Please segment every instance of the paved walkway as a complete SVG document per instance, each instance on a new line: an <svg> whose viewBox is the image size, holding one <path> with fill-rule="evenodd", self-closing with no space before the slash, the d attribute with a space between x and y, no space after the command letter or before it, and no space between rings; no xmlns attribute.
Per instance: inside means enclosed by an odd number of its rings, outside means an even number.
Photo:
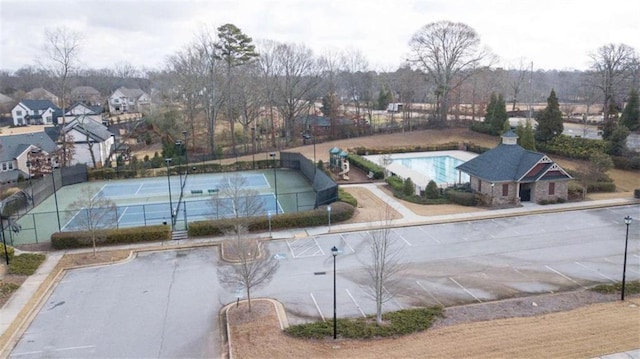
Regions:
<svg viewBox="0 0 640 359"><path fill-rule="evenodd" d="M391 225L395 227L422 224L430 224L503 217L530 214L549 213L582 209L639 204L638 200L631 198L623 198L558 204L545 206L532 204L517 208L432 216L421 216L416 214L379 188L379 183L345 185L345 187L353 186L366 188L391 206L404 217L392 220ZM85 252L92 249L78 249L80 250L58 251L48 253L47 258L35 274L29 277L0 310L0 335L9 334L14 337L15 333L5 333L27 305L41 285L46 279L65 253ZM222 241L224 237L205 238L104 247L99 250L136 249L140 250L162 246L169 248L181 248L192 245L218 242ZM367 222L332 225L330 229L332 233L366 230L385 223ZM284 239L293 238L300 235L303 230L299 229L272 231L271 236L275 239ZM608 359L629 358L640 359L640 349L631 352L608 355L600 358ZM321 226L306 229L306 234L313 236L329 233L329 226ZM0 354L4 353L11 348L0 348ZM11 346L16 338L10 338L7 343ZM30 311L27 316L21 320L30 320ZM264 237L264 233L255 235ZM31 312L38 308L29 308Z"/></svg>

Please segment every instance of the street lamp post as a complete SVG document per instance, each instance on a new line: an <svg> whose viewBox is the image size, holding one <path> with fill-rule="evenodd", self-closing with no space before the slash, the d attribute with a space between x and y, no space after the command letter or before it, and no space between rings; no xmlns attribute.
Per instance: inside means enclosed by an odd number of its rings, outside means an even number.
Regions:
<svg viewBox="0 0 640 359"><path fill-rule="evenodd" d="M173 216L174 218L172 199L170 176L169 164L171 163L172 159L170 158L165 158L166 165L167 169L167 177L169 194L170 214L171 228L173 232L174 227Z"/></svg>
<svg viewBox="0 0 640 359"><path fill-rule="evenodd" d="M327 206L328 220L328 230L330 233L331 229L331 209L332 211L331 205L329 205Z"/></svg>
<svg viewBox="0 0 640 359"><path fill-rule="evenodd" d="M255 127L251 127L252 151L252 169L255 169L255 154L256 150L255 143Z"/></svg>
<svg viewBox="0 0 640 359"><path fill-rule="evenodd" d="M621 300L624 301L625 293L625 285L626 273L627 251L628 245L629 227L632 221L632 217L628 216L624 217L624 222L626 226L625 248L624 253L623 271L622 282L621 296Z"/></svg>
<svg viewBox="0 0 640 359"><path fill-rule="evenodd" d="M32 210L35 206L35 201L33 196L34 196L32 181L31 170L31 163L29 155L28 154L28 159L26 165L28 170L29 182L30 190L31 194Z"/></svg>
<svg viewBox="0 0 640 359"><path fill-rule="evenodd" d="M278 215L278 199L277 180L276 161L276 153L272 151L269 155L273 160L274 179L275 195L275 214Z"/></svg>
<svg viewBox="0 0 640 359"><path fill-rule="evenodd" d="M338 248L334 246L331 248L331 252L333 256L333 340L337 339L337 321L336 300L336 257L338 253Z"/></svg>
<svg viewBox="0 0 640 359"><path fill-rule="evenodd" d="M2 214L3 206L1 202L0 205L0 235L2 236L2 240L4 248L5 258L6 264L8 267L9 263L9 259L7 247L6 242L4 223L1 214Z"/></svg>
<svg viewBox="0 0 640 359"><path fill-rule="evenodd" d="M269 237L272 238L272 230L271 215L271 211L268 211L267 213L268 223L269 233Z"/></svg>

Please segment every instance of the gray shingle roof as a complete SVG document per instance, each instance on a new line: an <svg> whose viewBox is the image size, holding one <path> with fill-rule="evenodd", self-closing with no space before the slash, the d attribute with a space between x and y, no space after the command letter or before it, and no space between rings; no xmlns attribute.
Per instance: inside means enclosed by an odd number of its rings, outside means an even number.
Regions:
<svg viewBox="0 0 640 359"><path fill-rule="evenodd" d="M496 147L456 167L457 169L470 175L476 177L492 182L513 181L517 181L521 178L537 163L546 155L540 153L526 150L518 145L513 145L501 144Z"/></svg>
<svg viewBox="0 0 640 359"><path fill-rule="evenodd" d="M145 92L140 89L131 89L123 87L120 87L118 90L127 97L130 98L139 98Z"/></svg>
<svg viewBox="0 0 640 359"><path fill-rule="evenodd" d="M49 108L51 108L55 110L59 108L55 105L49 100L38 100L22 99L24 100L20 101L23 105L32 110L45 110Z"/></svg>
<svg viewBox="0 0 640 359"><path fill-rule="evenodd" d="M9 161L14 159L22 153L31 145L36 146L49 153L53 153L57 148L57 146L53 140L43 132L36 132L38 133L18 134L16 135L0 136L0 162Z"/></svg>
<svg viewBox="0 0 640 359"><path fill-rule="evenodd" d="M94 141L101 142L109 138L113 135L105 126L92 120L87 119L82 122L74 120L65 126L65 131L70 131L68 130L74 129L79 132L86 136L88 134L89 138L93 139ZM86 137L81 139L74 139L74 142L86 142Z"/></svg>

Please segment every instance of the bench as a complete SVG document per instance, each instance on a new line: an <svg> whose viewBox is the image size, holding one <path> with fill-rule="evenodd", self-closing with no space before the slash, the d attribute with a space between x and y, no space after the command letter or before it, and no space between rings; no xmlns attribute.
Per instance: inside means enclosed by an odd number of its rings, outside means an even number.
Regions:
<svg viewBox="0 0 640 359"><path fill-rule="evenodd" d="M219 192L219 189L208 189L208 193L211 194L215 194Z"/></svg>
<svg viewBox="0 0 640 359"><path fill-rule="evenodd" d="M373 171L369 171L368 175L366 176L370 179L373 179L374 177L374 173Z"/></svg>
<svg viewBox="0 0 640 359"><path fill-rule="evenodd" d="M203 194L203 190L192 190L190 191L192 195L199 194L199 195Z"/></svg>

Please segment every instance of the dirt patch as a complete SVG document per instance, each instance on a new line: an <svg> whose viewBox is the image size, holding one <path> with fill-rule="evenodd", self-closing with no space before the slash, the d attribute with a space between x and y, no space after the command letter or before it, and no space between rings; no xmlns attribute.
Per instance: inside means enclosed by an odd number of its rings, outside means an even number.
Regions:
<svg viewBox="0 0 640 359"><path fill-rule="evenodd" d="M640 298L636 296L624 302L615 301L615 297L585 291L526 298L451 308L447 309L444 318L428 331L403 337L361 341L351 340L302 340L289 337L282 332L272 304L254 301L254 321L250 322L245 318L235 323L235 316L229 320L234 358L252 358L257 357L280 358L298 357L311 358L362 358L459 357L489 358L502 357L548 357L583 358L630 350L638 348L640 333ZM533 312L546 314L525 317ZM601 300L614 302L588 304Z"/></svg>
<svg viewBox="0 0 640 359"><path fill-rule="evenodd" d="M380 211L385 207L385 202L366 188L358 187L343 187L346 191L356 198L358 202L357 210L353 217L345 223L358 223L383 220L384 219L384 212ZM390 219L399 219L403 217L400 213L392 209L390 212Z"/></svg>

